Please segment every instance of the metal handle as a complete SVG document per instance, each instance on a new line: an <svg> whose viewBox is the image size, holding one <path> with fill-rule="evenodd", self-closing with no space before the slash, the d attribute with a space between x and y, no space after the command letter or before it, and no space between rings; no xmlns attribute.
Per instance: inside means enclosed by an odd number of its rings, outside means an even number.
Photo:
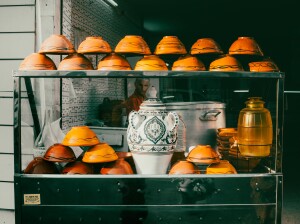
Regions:
<svg viewBox="0 0 300 224"><path fill-rule="evenodd" d="M217 116L222 113L220 112L222 111L216 110L209 110L207 111L206 111L201 114L200 115L199 119L203 121L213 121L217 120Z"/></svg>

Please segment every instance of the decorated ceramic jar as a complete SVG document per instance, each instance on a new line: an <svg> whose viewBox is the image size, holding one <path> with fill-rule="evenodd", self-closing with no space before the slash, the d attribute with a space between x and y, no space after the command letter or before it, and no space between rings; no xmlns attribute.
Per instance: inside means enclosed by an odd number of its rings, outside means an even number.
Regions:
<svg viewBox="0 0 300 224"><path fill-rule="evenodd" d="M177 138L177 132L179 121L178 113L172 112L167 112L165 106L156 96L157 92L153 86L149 92L150 97L141 104L139 111L132 111L129 115L129 125L127 131L127 141L133 157L138 174L165 174L176 146Z"/></svg>

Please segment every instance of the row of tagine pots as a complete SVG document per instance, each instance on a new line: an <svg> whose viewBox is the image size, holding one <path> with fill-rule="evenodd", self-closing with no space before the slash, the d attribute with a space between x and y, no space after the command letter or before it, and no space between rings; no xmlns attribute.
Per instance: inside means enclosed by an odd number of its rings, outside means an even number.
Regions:
<svg viewBox="0 0 300 224"><path fill-rule="evenodd" d="M165 71L169 70L176 71L240 71L263 72L275 72L279 71L278 66L269 57L265 57L260 47L253 37L240 37L232 43L227 54L223 52L218 43L211 38L202 38L197 40L193 45L189 53L177 36L164 36L157 45L153 54L152 54L148 45L141 36L133 35L128 35L121 39L113 51L107 41L100 37L88 37L81 43L76 51L70 41L63 35L52 35L43 42L38 53L32 53L25 58L20 65L19 70L94 70L94 67L90 59L84 55L97 54L106 54L98 63L97 70L127 70L150 71ZM69 55L61 61L57 67L50 57L45 54L64 54ZM137 55L144 56L132 67L126 57L133 55Z"/></svg>
<svg viewBox="0 0 300 224"><path fill-rule="evenodd" d="M166 172L171 175L198 174L236 174L237 172L228 160L220 160L219 156L214 149L207 145L199 145L192 149L186 159L182 159L177 161L173 161L173 164L169 164L169 168L162 172L153 166L149 173L149 168L137 167L138 163L132 158L132 153L128 152L115 152L114 149L105 143L100 143L95 133L86 126L78 126L72 128L67 134L63 142L54 144L47 149L43 157L36 157L29 163L24 171L25 174L91 174L114 175L143 174L165 174ZM88 148L83 154L83 155L76 158L71 146L78 146L80 145ZM84 133L85 139L81 138ZM147 163L148 166L152 164Z"/></svg>

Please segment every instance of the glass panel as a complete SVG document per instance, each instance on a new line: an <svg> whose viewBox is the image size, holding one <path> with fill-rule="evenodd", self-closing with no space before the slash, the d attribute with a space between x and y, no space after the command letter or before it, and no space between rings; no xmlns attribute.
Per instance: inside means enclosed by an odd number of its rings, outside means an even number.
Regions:
<svg viewBox="0 0 300 224"><path fill-rule="evenodd" d="M146 97L135 97L141 99L138 106L149 96L149 90L153 85L157 92L157 96L165 105L168 112L172 111L180 114L180 119L178 132L177 149L184 150L184 156L187 156L190 147L197 145L211 145L220 155L222 159L229 160L239 173L266 173L275 172L281 169L281 152L278 142L280 138L276 130L283 125L278 120L281 110L278 106L283 104L277 101L282 100L278 94L278 81L284 77L282 73L261 74L245 72L220 73L204 72L165 72L165 74L151 72L142 74L147 76L140 76L141 72L134 71L124 72L74 71L70 72L48 71L25 71L14 73L15 77L21 77L21 90L27 90L21 92L21 122L22 152L33 153L30 148L43 126L45 115L49 113L48 121L53 126L54 138L46 144L46 149L55 143L61 143L65 135L74 126L87 126L95 132L100 141L108 143L116 151L129 151L127 140L128 114L129 114L128 105L132 94L137 93L139 87L147 89ZM235 143L233 139L226 138L224 143L218 137L218 128L237 128L237 124L239 113L245 106L245 102L248 98L253 96L262 98L265 107L270 111L273 125L273 141L270 155L261 158L241 156L236 149L230 151ZM78 151L77 158L83 152L82 147ZM33 129L28 137L28 127ZM204 172L206 167L200 167Z"/></svg>

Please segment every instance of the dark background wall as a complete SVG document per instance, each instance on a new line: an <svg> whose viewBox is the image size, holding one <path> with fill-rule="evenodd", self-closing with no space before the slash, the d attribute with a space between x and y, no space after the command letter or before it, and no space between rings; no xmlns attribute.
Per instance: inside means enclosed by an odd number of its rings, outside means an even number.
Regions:
<svg viewBox="0 0 300 224"><path fill-rule="evenodd" d="M159 0L143 1L135 0L119 0L120 7L119 11L121 15L130 15L130 11L133 11L143 19L144 37L153 52L156 45L164 35L175 35L179 37L188 50L197 39L205 37L210 37L219 43L224 52L227 53L230 46L239 36L249 36L254 37L264 53L264 55L269 57L276 63L280 70L285 73L285 106L283 170L289 173L292 172L293 163L299 158L300 154L299 146L297 146L297 128L300 124L300 119L298 113L300 102L300 76L299 72L300 62L300 22L299 13L297 13L297 0L276 1L268 0L253 0L249 1L229 0L225 1L217 0L213 1L193 0L178 1L166 0L163 1ZM289 93L289 91L299 91L299 93Z"/></svg>

